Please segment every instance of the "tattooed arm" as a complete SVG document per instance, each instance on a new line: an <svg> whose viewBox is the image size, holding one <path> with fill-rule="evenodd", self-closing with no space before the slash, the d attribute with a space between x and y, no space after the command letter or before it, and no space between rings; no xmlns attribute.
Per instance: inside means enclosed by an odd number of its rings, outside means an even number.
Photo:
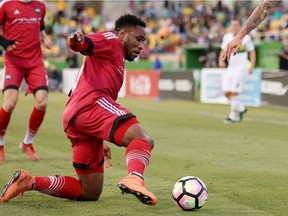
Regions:
<svg viewBox="0 0 288 216"><path fill-rule="evenodd" d="M269 14L271 9L277 5L280 1L274 0L264 0L261 4L257 6L248 19L247 23L245 25L238 34L240 38L242 38L243 39L245 35L246 35L252 30L258 26Z"/></svg>
<svg viewBox="0 0 288 216"><path fill-rule="evenodd" d="M228 45L222 55L222 59L226 59L226 57L229 61L232 51L235 56L241 46L243 38L252 30L258 26L268 15L269 14L271 9L277 5L280 1L278 0L264 0L261 4L257 6L248 19L247 23L244 25L240 31Z"/></svg>

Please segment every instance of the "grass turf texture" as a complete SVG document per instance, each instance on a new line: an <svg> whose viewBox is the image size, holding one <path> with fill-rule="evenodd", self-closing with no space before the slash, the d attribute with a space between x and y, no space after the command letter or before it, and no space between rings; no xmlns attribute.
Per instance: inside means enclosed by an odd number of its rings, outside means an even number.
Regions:
<svg viewBox="0 0 288 216"><path fill-rule="evenodd" d="M286 198L288 191L287 183L288 151L287 141L288 123L287 109L265 108L250 108L242 123L230 125L221 123L228 113L229 107L224 105L211 105L188 101L172 100L166 100L158 102L151 100L139 100L131 99L120 99L119 102L133 111L141 122L145 129L155 140L155 147L152 153L151 163L145 173L145 181L147 188L157 196L159 204L155 206L146 206L130 195L122 195L116 184L126 175L124 155L125 149L117 147L111 144L113 167L106 169L104 190L99 201L95 202L77 202L48 196L34 191L28 192L6 203L0 203L0 215L42 216L59 215L63 216L82 215L146 215L185 215L189 214L221 216L226 215L254 215L286 215L288 210L288 203ZM31 95L25 98L22 92L13 115L6 136L6 156L7 162L0 164L0 186L4 186L16 169L25 169L37 176L50 175L68 175L76 177L71 164L71 153L70 144L63 131L61 119L63 109L68 97L59 93L51 93L49 97L49 106L44 122L34 143L36 150L40 157L40 161L36 162L29 161L24 153L19 152L19 143L24 137L29 117L33 104L33 99ZM171 195L173 186L177 180L188 175L199 176L207 185L209 194L208 201L203 208L194 212L185 212L174 205Z"/></svg>

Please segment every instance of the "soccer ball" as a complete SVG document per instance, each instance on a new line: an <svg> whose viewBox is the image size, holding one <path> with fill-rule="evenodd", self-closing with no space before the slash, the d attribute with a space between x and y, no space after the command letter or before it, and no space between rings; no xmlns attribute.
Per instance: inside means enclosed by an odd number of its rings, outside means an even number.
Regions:
<svg viewBox="0 0 288 216"><path fill-rule="evenodd" d="M180 179L175 183L172 195L174 203L181 208L186 211L202 208L207 201L208 197L208 193L207 188L204 182L200 179L194 176L187 176Z"/></svg>

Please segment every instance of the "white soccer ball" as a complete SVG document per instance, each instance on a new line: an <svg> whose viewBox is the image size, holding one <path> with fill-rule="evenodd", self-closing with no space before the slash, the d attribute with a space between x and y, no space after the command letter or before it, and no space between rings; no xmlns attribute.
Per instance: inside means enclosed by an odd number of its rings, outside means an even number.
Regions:
<svg viewBox="0 0 288 216"><path fill-rule="evenodd" d="M182 209L186 211L202 208L207 201L208 197L208 193L207 188L204 182L200 179L194 176L187 176L180 179L175 183L172 194L173 200L176 206L178 206Z"/></svg>

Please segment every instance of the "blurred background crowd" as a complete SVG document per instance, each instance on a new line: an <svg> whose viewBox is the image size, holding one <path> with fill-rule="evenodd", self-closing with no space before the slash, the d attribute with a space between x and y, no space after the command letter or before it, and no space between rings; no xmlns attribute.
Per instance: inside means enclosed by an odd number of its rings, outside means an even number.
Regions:
<svg viewBox="0 0 288 216"><path fill-rule="evenodd" d="M117 17L124 13L132 13L140 16L145 20L148 25L147 29L148 33L147 48L141 55L141 59L148 59L153 54L181 54L182 45L192 44L200 46L207 45L212 41L215 43L220 43L225 32L229 30L229 23L231 18L238 17L244 24L247 19L257 4L261 2L252 0L242 1L219 0L219 1L194 0L186 1L156 1L138 0L97 2L56 0L55 2L47 2L46 31L54 41L54 48L50 51L44 50L45 56L49 57L66 58L72 68L77 66L74 59L67 46L66 40L68 35L72 32L78 30L88 33L105 30L112 30L114 26L114 22ZM265 41L282 40L283 35L288 34L288 2L283 1L274 11L268 19L254 31L251 34L255 42Z"/></svg>
<svg viewBox="0 0 288 216"><path fill-rule="evenodd" d="M244 24L253 10L261 1L257 0L236 1L232 0L191 0L187 1L165 0L158 1L138 0L114 1L88 1L80 0L76 1L60 0L53 1L46 1L47 9L45 20L46 26L46 32L52 39L54 45L51 50L43 49L44 56L47 62L52 61L60 61L65 62L65 67L75 68L79 67L82 57L70 50L67 45L67 37L74 31L82 31L86 34L104 30L113 30L115 20L121 15L127 13L136 14L146 21L147 25L147 46L140 56L140 60L144 60L155 62L156 67L161 67L161 63L156 60L177 62L178 67L183 67L184 55L183 47L190 45L195 47L201 46L209 47L212 43L215 46L219 45L225 32L229 31L229 26L231 18L236 17ZM282 1L277 8L274 8L272 13L258 28L251 32L254 42L259 43L263 41L283 41L285 36L288 35L288 1Z"/></svg>

